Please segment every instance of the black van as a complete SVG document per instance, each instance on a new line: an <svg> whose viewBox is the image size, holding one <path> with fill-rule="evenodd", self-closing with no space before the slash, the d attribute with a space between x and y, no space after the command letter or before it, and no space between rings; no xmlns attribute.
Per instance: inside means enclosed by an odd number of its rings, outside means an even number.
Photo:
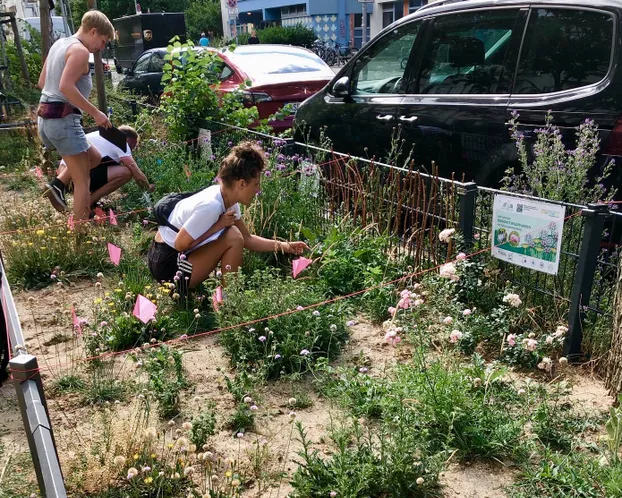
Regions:
<svg viewBox="0 0 622 498"><path fill-rule="evenodd" d="M622 156L622 0L440 0L389 26L360 51L336 76L331 83L300 106L296 115L297 138L302 138L303 122L314 138L323 126L337 151L383 160L389 150L392 136L399 124L406 151L413 147L416 166L427 168L433 160L439 165L441 177L455 173L481 185L495 185L507 167L516 165L516 148L510 137L507 124L513 111L518 111L523 131L527 137L544 124L546 111L551 110L556 124L564 134L574 135L574 128L589 117L595 120L601 130L603 155Z"/></svg>

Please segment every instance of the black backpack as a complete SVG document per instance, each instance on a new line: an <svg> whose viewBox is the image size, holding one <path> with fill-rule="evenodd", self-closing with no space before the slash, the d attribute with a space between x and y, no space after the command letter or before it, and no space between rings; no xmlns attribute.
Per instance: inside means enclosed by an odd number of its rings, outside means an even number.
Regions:
<svg viewBox="0 0 622 498"><path fill-rule="evenodd" d="M171 224L168 220L169 217L175 207L180 201L198 193L200 190L196 191L179 193L171 193L161 198L153 207L153 212L155 219L159 226L165 226L178 233L180 229Z"/></svg>

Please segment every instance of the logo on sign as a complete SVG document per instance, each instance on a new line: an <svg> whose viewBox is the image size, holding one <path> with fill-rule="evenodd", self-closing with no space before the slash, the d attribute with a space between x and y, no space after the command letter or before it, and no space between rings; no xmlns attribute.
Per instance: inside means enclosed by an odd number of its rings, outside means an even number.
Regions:
<svg viewBox="0 0 622 498"><path fill-rule="evenodd" d="M230 9L234 9L237 8L237 0L227 0L227 4Z"/></svg>

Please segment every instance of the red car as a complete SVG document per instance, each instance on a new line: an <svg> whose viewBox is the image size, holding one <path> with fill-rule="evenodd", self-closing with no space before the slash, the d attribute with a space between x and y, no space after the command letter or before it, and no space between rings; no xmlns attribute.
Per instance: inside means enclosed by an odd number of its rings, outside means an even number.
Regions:
<svg viewBox="0 0 622 498"><path fill-rule="evenodd" d="M223 50L219 51L219 55L225 63L224 76L230 71L231 75L222 79L221 88L224 92L237 90L240 84L248 80L252 83L247 91L252 105L256 104L261 120L274 114L286 104L292 104L292 114L281 121L272 122L275 131L279 132L291 127L295 111L300 103L320 90L334 77L334 73L326 63L311 51L300 47L281 45L259 45L238 46L235 51Z"/></svg>
<svg viewBox="0 0 622 498"><path fill-rule="evenodd" d="M334 77L334 73L327 64L314 53L304 48L284 45L260 45L239 46L233 51L218 48L217 52L225 65L221 74L221 91L239 90L240 84L250 81L250 86L246 91L250 105L256 105L261 119L267 118L275 113L286 104L292 104L293 113L283 120L271 123L277 133L291 127L295 111L300 103L320 90ZM166 48L150 49L142 54L120 84L128 90L147 95L160 95L162 91L161 78Z"/></svg>

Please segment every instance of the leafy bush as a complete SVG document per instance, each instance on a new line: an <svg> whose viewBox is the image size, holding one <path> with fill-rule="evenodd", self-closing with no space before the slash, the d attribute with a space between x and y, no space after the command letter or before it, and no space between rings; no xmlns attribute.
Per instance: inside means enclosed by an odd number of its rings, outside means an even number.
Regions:
<svg viewBox="0 0 622 498"><path fill-rule="evenodd" d="M299 23L298 25L285 27L279 26L265 28L257 32L257 36L262 44L278 44L300 46L310 48L315 40L317 39L317 35L313 29L306 27Z"/></svg>
<svg viewBox="0 0 622 498"><path fill-rule="evenodd" d="M553 124L552 112L547 112L544 127L536 131L536 139L533 149L533 158L530 157L530 150L523 133L519 131L519 114L515 111L510 122L512 137L516 142L521 171L508 170L502 182L505 189L548 199L582 204L613 199L617 189L605 186L615 166L614 160L608 161L601 171L595 171L600 144L598 128L593 120L587 119L576 130L576 148L571 150L567 149L560 129Z"/></svg>
<svg viewBox="0 0 622 498"><path fill-rule="evenodd" d="M49 204L27 205L20 204L7 207L2 220L2 228L8 230L25 230L14 234L9 238L3 237L0 241L2 251L8 262L6 271L11 282L26 289L42 288L52 284L64 285L71 279L88 276L93 277L99 272L112 267L108 256L106 243L114 240L108 227L96 225L90 227L89 236L68 230L66 217L54 211Z"/></svg>
<svg viewBox="0 0 622 498"><path fill-rule="evenodd" d="M181 391L189 386L183 366L181 353L165 345L162 345L158 348L149 349L145 351L142 361L142 367L147 374L149 390L151 391L158 402L158 408L162 417L168 418L175 415L179 412L179 396ZM201 432L197 432L197 437L200 433Z"/></svg>
<svg viewBox="0 0 622 498"><path fill-rule="evenodd" d="M192 426L190 440L200 449L207 441L209 437L215 435L216 425L216 414L215 412L216 406L214 402L209 402L206 408L196 417L192 421Z"/></svg>
<svg viewBox="0 0 622 498"><path fill-rule="evenodd" d="M314 450L302 426L297 424L298 433L303 449L299 452L302 462L293 477L291 484L294 489L293 498L321 498L331 496L380 498L385 496L436 497L442 496L438 480L438 473L442 466L442 454L431 454L419 438L418 432L405 425L399 430L392 430L386 425L381 427L377 433L366 430L354 419L342 427L332 427L330 437L332 448L331 457L326 459L321 458L318 451ZM399 411L395 417L400 418Z"/></svg>
<svg viewBox="0 0 622 498"><path fill-rule="evenodd" d="M622 465L618 464L610 465L604 464L592 456L578 451L565 455L561 453L550 451L546 451L530 465L526 466L514 485L508 490L510 498L530 498L535 496L545 498L588 498L617 497L622 496Z"/></svg>
<svg viewBox="0 0 622 498"><path fill-rule="evenodd" d="M176 335L189 334L212 323L206 313L201 313L199 308L193 308L190 303L185 303L185 308L174 312L175 304L170 294L171 289L167 286L151 284L132 289L121 280L111 291L105 291L99 297L95 298L95 314L96 322L93 326L93 333L85 335L86 347L90 354L94 354L107 351L117 351L140 345L152 341L163 340ZM155 318L146 324L133 315L133 310L139 293L156 304L157 308ZM194 306L203 307L207 304L201 301L194 302ZM195 309L200 313L195 313Z"/></svg>
<svg viewBox="0 0 622 498"><path fill-rule="evenodd" d="M191 42L182 45L178 40L168 46L164 64L162 82L165 86L161 105L165 121L168 126L171 138L182 140L195 138L206 119L247 128L258 119L257 107L245 107L244 103L243 84L239 91L218 93L218 89L223 63L217 53L212 51L197 51Z"/></svg>
<svg viewBox="0 0 622 498"><path fill-rule="evenodd" d="M345 325L346 310L343 304L326 305L312 310L300 311L278 317L274 315L324 301L323 295L307 282L284 278L278 270L267 270L248 275L240 274L228 284L225 302L218 314L219 326L226 327L264 317L271 317L254 326L247 326L224 331L221 336L221 343L230 357L233 366L241 369L254 368L260 370L270 380L283 374L306 372L317 358L324 357L331 359L337 358L348 335Z"/></svg>
<svg viewBox="0 0 622 498"><path fill-rule="evenodd" d="M11 172L27 168L31 165L39 165L40 151L38 139L35 137L37 133L35 128L28 128L26 129L4 130L0 131L0 172ZM27 175L32 180L32 174Z"/></svg>

